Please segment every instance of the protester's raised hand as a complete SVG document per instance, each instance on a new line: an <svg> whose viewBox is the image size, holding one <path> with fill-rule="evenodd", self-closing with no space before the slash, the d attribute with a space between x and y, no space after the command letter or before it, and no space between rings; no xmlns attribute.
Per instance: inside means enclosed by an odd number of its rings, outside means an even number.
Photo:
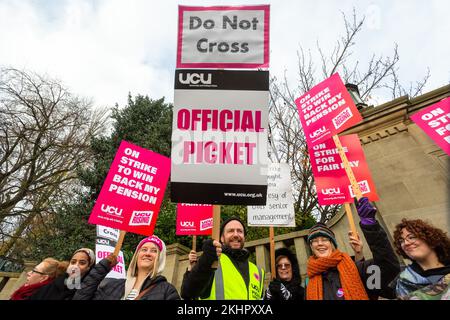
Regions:
<svg viewBox="0 0 450 320"><path fill-rule="evenodd" d="M198 259L197 252L193 250L191 250L188 256L189 261L189 265L188 269L190 272L197 262Z"/></svg>
<svg viewBox="0 0 450 320"><path fill-rule="evenodd" d="M113 266L117 265L118 261L117 260L117 256L113 254L108 255L105 259L107 259L110 263L111 267L115 267Z"/></svg>
<svg viewBox="0 0 450 320"><path fill-rule="evenodd" d="M352 248L355 254L355 260L357 261L362 259L363 257L363 243L361 239L357 233L355 237L352 232L353 231L348 231L349 241L350 245Z"/></svg>
<svg viewBox="0 0 450 320"><path fill-rule="evenodd" d="M214 239L213 244L216 249L217 258L218 256L219 258L222 252L222 245L219 241L215 240Z"/></svg>
<svg viewBox="0 0 450 320"><path fill-rule="evenodd" d="M357 211L360 218L362 224L367 225L375 224L376 222L375 215L377 211L377 210L369 201L367 197L363 197L359 199L359 200L356 204Z"/></svg>
<svg viewBox="0 0 450 320"><path fill-rule="evenodd" d="M220 242L210 239L208 239L203 242L202 251L203 249L203 255L201 256L205 255L210 258L208 259L217 260L218 255L218 251L217 244L219 244L220 246L220 253L221 251L221 245Z"/></svg>
<svg viewBox="0 0 450 320"><path fill-rule="evenodd" d="M270 282L269 287L270 292L272 296L277 297L279 297L281 292L281 283L278 279L274 279L274 280Z"/></svg>
<svg viewBox="0 0 450 320"><path fill-rule="evenodd" d="M192 250L191 250L188 256L189 260L190 265L191 264L195 264L196 263L198 258L197 253L196 251Z"/></svg>

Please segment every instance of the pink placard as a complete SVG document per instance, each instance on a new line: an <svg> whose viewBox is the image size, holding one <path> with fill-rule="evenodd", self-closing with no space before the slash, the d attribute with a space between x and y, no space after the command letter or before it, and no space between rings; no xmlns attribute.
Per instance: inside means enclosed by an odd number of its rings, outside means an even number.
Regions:
<svg viewBox="0 0 450 320"><path fill-rule="evenodd" d="M89 223L101 225L143 235L152 235L159 211L164 195L170 172L170 159L166 157L123 140L120 145L90 216Z"/></svg>
<svg viewBox="0 0 450 320"><path fill-rule="evenodd" d="M450 98L446 98L441 101L426 108L416 113L410 117L444 152L450 155Z"/></svg>
<svg viewBox="0 0 450 320"><path fill-rule="evenodd" d="M213 206L206 204L188 204L181 203L177 204L176 235L209 235L212 233L213 219Z"/></svg>
<svg viewBox="0 0 450 320"><path fill-rule="evenodd" d="M319 204L324 205L339 204L353 202L354 194L340 157L333 139L329 139L308 149L316 186ZM353 134L339 137L353 172L357 181L360 186L363 196L368 197L369 200L374 201L378 200L378 196L367 164L365 158L364 153L357 134Z"/></svg>
<svg viewBox="0 0 450 320"><path fill-rule="evenodd" d="M326 140L352 126L362 121L362 118L338 73L335 73L329 78L314 87L295 101L297 106L302 126L304 131L308 146L311 147Z"/></svg>
<svg viewBox="0 0 450 320"><path fill-rule="evenodd" d="M269 68L269 37L270 5L252 5L250 6L213 6L207 7L185 6L179 6L177 55L176 68ZM247 18L246 13L250 14L256 11L261 18L251 16ZM183 19L188 14L192 12L188 21ZM238 15L243 15L240 20Z"/></svg>

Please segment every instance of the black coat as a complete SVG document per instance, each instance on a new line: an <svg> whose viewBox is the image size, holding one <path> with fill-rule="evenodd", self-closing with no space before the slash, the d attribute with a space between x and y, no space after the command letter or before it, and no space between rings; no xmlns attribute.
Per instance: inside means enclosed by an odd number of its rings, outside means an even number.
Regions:
<svg viewBox="0 0 450 320"><path fill-rule="evenodd" d="M184 274L181 289L181 297L186 300L192 300L200 298L204 299L210 296L211 292L211 288L213 283L216 269L211 268L212 263L218 259L215 248L211 239L209 239L204 241L202 248L203 252L195 266ZM228 256L241 275L247 287L249 283L249 268L248 264L249 252L245 249L231 249L225 246L224 247L222 253Z"/></svg>
<svg viewBox="0 0 450 320"><path fill-rule="evenodd" d="M363 232L374 259L357 261L356 264L361 280L370 299L377 299L379 296L390 299L394 298L392 290L389 285L396 277L400 271L400 264L388 240L387 235L383 228L377 223L373 225L364 225L360 223L361 228ZM345 298L338 295L338 291L341 287L338 270L334 268L322 274L323 288L323 300L342 300ZM377 289L377 282L375 278L377 271L378 266L380 277L379 286Z"/></svg>
<svg viewBox="0 0 450 320"><path fill-rule="evenodd" d="M59 276L55 280L48 284L40 288L27 299L32 300L71 300L75 294L77 289L70 289L67 287L65 282L68 277L67 273Z"/></svg>
<svg viewBox="0 0 450 320"><path fill-rule="evenodd" d="M111 269L110 263L106 258L97 263L93 268L89 274L84 280L81 285L81 289L77 290L76 294L74 295L73 300L119 300L124 296L126 279L121 279L105 278ZM156 285L146 293L140 300L179 300L180 297L176 289L172 284L168 283L165 277L161 276L158 276L153 279L147 278L142 286L141 292L152 285Z"/></svg>
<svg viewBox="0 0 450 320"><path fill-rule="evenodd" d="M286 256L290 262L292 267L292 279L289 281L282 281L278 276L278 271L277 276L269 285L265 293L264 300L277 301L283 301L287 300L296 301L300 301L304 300L304 289L301 285L302 280L299 267L298 261L295 255L287 248L280 248L275 251L275 261L280 256ZM289 294L283 292L281 284L285 287Z"/></svg>

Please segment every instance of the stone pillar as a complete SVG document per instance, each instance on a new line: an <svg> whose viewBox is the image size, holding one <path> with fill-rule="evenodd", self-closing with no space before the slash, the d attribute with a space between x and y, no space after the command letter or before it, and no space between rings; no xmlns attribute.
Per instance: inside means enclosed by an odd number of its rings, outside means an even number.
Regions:
<svg viewBox="0 0 450 320"><path fill-rule="evenodd" d="M168 279L166 280L174 285L176 285L178 281L179 267L179 262L180 256L186 255L190 252L189 248L178 243L177 243L166 246L166 261L165 268L163 272L163 276L164 276Z"/></svg>
<svg viewBox="0 0 450 320"><path fill-rule="evenodd" d="M267 280L268 282L271 277L270 266L270 252L268 248L263 244L262 244L255 246L256 262L257 266L261 267L264 269L265 273L265 283L267 286Z"/></svg>
<svg viewBox="0 0 450 320"><path fill-rule="evenodd" d="M304 282L305 278L307 267L307 263L309 255L309 248L304 237L297 237L295 238L294 239L295 251L299 265L300 271L300 273Z"/></svg>

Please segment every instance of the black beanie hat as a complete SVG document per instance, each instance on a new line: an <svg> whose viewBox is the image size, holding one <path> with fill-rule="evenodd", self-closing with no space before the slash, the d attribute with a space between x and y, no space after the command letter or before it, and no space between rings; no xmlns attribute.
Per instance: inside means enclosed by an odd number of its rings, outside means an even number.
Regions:
<svg viewBox="0 0 450 320"><path fill-rule="evenodd" d="M236 216L231 216L233 217L228 218L224 221L222 223L220 229L220 237L222 236L224 229L226 225L227 224L232 221L235 220L241 223L243 227L244 231L244 236L246 235L246 231L245 224L242 222L240 218Z"/></svg>

